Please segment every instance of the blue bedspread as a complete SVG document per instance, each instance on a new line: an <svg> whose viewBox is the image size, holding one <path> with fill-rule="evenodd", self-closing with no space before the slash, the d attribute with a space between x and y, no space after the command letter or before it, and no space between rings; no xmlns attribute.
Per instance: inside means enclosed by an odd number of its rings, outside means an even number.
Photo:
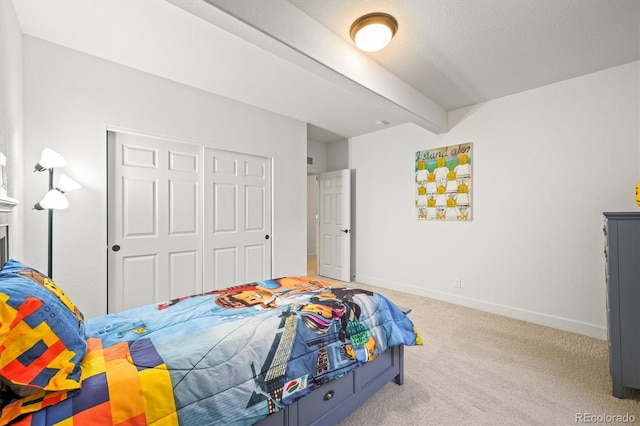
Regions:
<svg viewBox="0 0 640 426"><path fill-rule="evenodd" d="M19 424L53 424L73 420L75 425L88 418L95 424L163 424L174 425L253 424L309 392L324 382L341 376L393 346L422 344L418 333L410 319L384 296L367 291L304 277L289 277L240 286L142 307L85 321L89 352L83 363L83 379L80 391L23 418Z"/></svg>

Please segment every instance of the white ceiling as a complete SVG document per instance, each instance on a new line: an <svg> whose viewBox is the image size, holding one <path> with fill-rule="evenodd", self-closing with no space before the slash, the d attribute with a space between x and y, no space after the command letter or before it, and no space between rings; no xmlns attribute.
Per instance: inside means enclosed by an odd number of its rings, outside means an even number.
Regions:
<svg viewBox="0 0 640 426"><path fill-rule="evenodd" d="M455 109L638 60L640 56L640 0L363 0L355 1L333 0L288 0L348 42L350 25L358 16L373 11L383 11L391 14L400 22L398 34L386 49L369 55L380 64L447 110Z"/></svg>
<svg viewBox="0 0 640 426"><path fill-rule="evenodd" d="M385 126L413 122L437 134L447 130L447 111L583 75L640 59L640 0L146 0L106 1L84 0L13 0L23 33L266 109L310 123L310 139L326 142L372 132ZM347 34L352 21L361 15L376 11L391 13L399 22L399 31L390 45L380 52L365 54L356 50Z"/></svg>

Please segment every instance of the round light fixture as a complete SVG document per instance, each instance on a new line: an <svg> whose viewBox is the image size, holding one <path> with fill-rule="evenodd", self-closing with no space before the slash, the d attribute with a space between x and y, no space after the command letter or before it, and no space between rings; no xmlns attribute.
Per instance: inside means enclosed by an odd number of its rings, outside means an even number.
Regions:
<svg viewBox="0 0 640 426"><path fill-rule="evenodd" d="M352 25L350 31L350 36L361 50L369 52L377 51L387 46L398 29L398 24L395 18L389 14L376 12L365 15L357 19Z"/></svg>

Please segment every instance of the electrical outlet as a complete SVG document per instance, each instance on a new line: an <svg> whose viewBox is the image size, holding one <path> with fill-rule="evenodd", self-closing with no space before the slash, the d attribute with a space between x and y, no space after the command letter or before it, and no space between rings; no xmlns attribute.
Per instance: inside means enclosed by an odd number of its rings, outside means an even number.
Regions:
<svg viewBox="0 0 640 426"><path fill-rule="evenodd" d="M462 282L461 278L454 278L454 287L457 288L462 288Z"/></svg>

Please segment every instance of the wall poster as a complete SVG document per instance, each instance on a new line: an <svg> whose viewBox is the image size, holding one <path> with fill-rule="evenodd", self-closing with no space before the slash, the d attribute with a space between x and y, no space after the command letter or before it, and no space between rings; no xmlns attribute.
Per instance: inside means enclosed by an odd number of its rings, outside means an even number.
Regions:
<svg viewBox="0 0 640 426"><path fill-rule="evenodd" d="M415 167L415 206L418 220L443 220L466 221L472 220L472 198L471 194L472 172L472 142L465 143L416 152Z"/></svg>

